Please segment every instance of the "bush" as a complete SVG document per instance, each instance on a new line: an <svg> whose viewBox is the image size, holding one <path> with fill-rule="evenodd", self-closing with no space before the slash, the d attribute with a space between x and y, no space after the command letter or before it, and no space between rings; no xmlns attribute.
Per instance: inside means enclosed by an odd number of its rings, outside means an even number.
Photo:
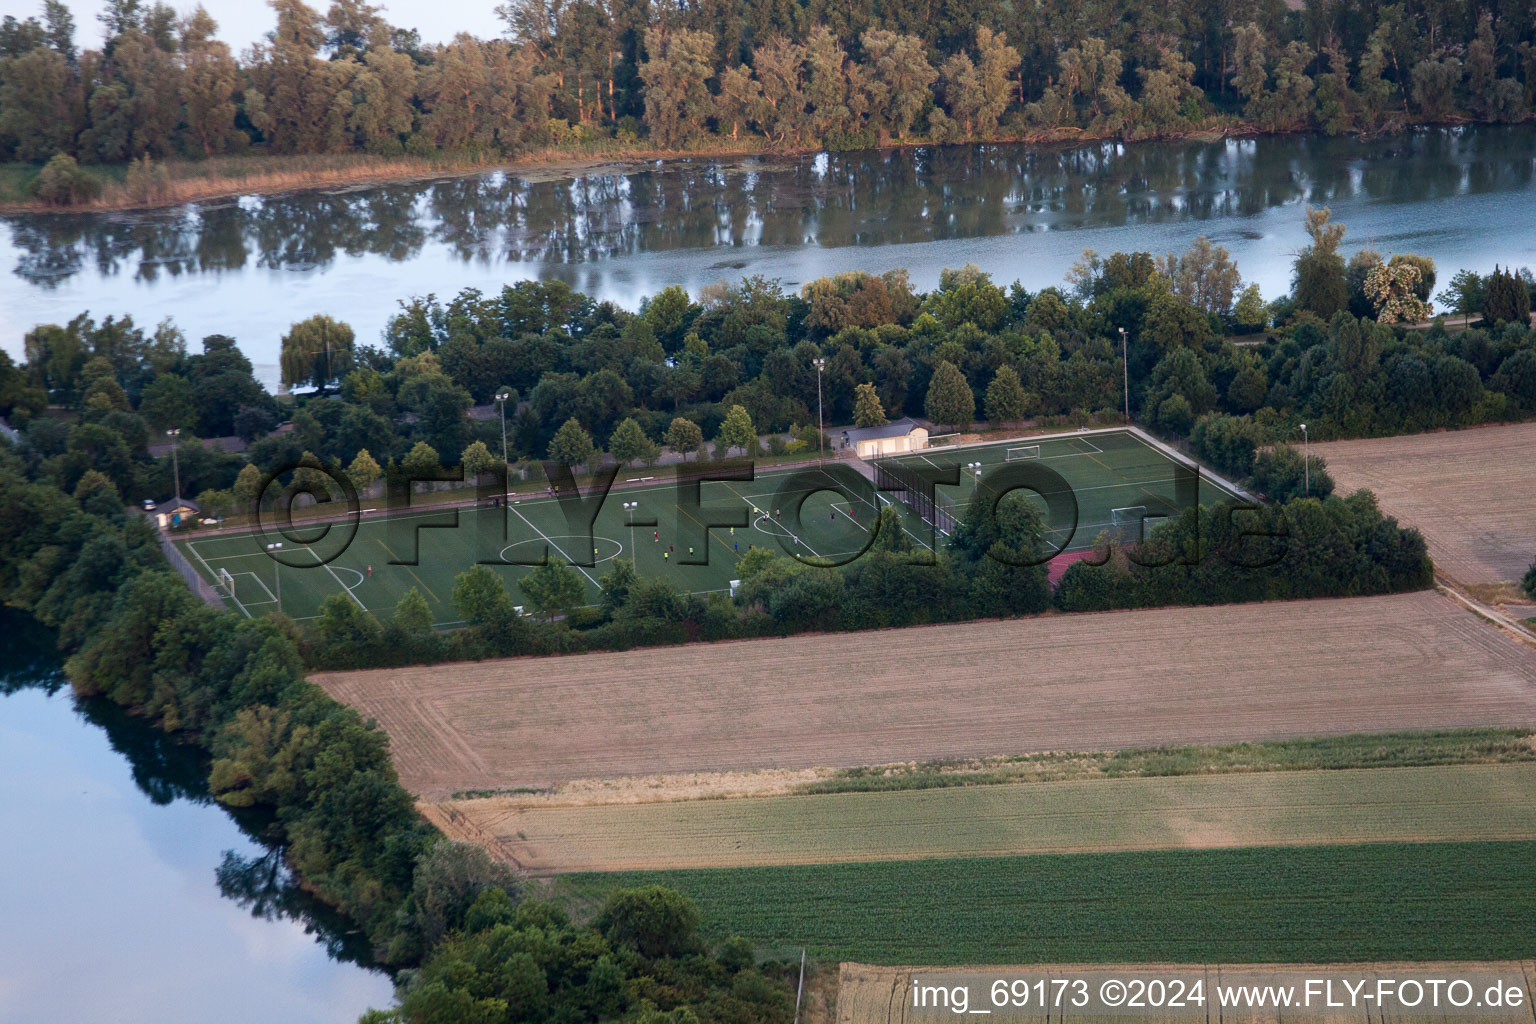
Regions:
<svg viewBox="0 0 1536 1024"><path fill-rule="evenodd" d="M163 165L154 163L147 155L140 160L131 162L126 173L125 186L131 198L136 202L148 204L163 202L169 197L170 183L168 173Z"/></svg>
<svg viewBox="0 0 1536 1024"><path fill-rule="evenodd" d="M80 167L74 158L64 153L57 153L43 168L29 186L29 190L33 197L48 205L69 206L93 200L100 196L103 184L95 175Z"/></svg>

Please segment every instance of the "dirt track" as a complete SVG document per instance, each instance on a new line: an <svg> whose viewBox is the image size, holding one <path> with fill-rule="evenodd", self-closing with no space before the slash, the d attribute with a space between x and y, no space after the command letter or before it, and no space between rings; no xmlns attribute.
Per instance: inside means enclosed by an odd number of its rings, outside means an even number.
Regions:
<svg viewBox="0 0 1536 1024"><path fill-rule="evenodd" d="M1474 585L1521 579L1536 551L1536 424L1532 423L1427 434L1313 444L1313 454L1322 456L1342 493L1364 487L1375 491L1383 510L1424 533L1437 570L1461 583Z"/></svg>
<svg viewBox="0 0 1536 1024"><path fill-rule="evenodd" d="M652 773L854 765L1062 749L1088 750L1451 726L1536 724L1536 656L1433 591L1392 597L1072 615L850 634L818 635L633 652L315 675L327 692L377 718L392 737L396 762L406 788L431 801L465 790L547 786L559 780Z"/></svg>

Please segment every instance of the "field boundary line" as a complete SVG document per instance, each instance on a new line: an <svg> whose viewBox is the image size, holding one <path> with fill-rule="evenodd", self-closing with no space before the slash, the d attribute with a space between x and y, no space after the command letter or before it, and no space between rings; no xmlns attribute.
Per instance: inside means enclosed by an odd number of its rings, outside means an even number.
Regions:
<svg viewBox="0 0 1536 1024"><path fill-rule="evenodd" d="M1134 424L1123 428L1133 436L1158 452L1198 472L1201 477L1213 482L1233 496L1257 503L1258 497L1228 479L1155 437Z"/></svg>

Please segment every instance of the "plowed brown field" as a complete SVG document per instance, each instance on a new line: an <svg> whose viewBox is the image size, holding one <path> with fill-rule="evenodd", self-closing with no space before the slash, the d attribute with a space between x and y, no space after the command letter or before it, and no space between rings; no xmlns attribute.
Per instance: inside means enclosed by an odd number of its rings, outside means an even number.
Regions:
<svg viewBox="0 0 1536 1024"><path fill-rule="evenodd" d="M545 786L566 779L657 773L857 765L1062 749L1090 750L1438 727L1536 724L1536 656L1433 591L1387 597L1071 615L599 654L314 675L329 694L378 719L390 735L403 783L417 795L436 801L462 790Z"/></svg>
<svg viewBox="0 0 1536 1024"><path fill-rule="evenodd" d="M1462 584L1486 584L1520 579L1536 552L1536 422L1523 424L1416 435L1313 444L1313 455L1322 455L1341 492L1366 487L1375 492L1383 509L1424 534L1437 569Z"/></svg>

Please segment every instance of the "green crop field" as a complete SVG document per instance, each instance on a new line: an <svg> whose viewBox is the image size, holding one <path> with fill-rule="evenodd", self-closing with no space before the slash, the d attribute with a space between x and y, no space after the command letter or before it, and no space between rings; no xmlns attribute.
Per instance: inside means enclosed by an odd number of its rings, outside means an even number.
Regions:
<svg viewBox="0 0 1536 1024"><path fill-rule="evenodd" d="M1536 840L1536 763L1205 775L824 795L563 806L520 805L516 797L458 804L454 811L477 825L476 835L493 835L518 864L535 873L627 869L673 869L1078 852L1400 841Z"/></svg>
<svg viewBox="0 0 1536 1024"><path fill-rule="evenodd" d="M1339 962L1451 959L1481 960L1528 958L1536 942L1536 842L1461 842L1056 855L561 876L552 891L579 912L591 911L614 888L661 882L697 899L708 938L742 934L775 955L797 955L803 946L814 959L896 964L1087 962Z"/></svg>
<svg viewBox="0 0 1536 1024"><path fill-rule="evenodd" d="M573 526L562 503L546 491L514 493L504 507L482 503L456 509L362 509L355 526L294 525L281 537L274 529L178 539L177 546L199 572L216 585L223 569L234 582L230 606L253 617L279 609L298 620L314 618L326 597L343 592L371 613L389 612L413 586L426 598L438 627L458 625L451 598L455 577L477 562L532 563L547 554L573 564L586 581L588 603L600 600L599 580L615 559L633 557L640 575L666 578L681 590L697 593L728 591L739 559L752 548L766 546L806 557L848 562L868 547L880 505L895 503L914 542L925 547L935 543L936 531L899 500L902 494L869 492L854 501L830 489L833 475L813 468L763 471L754 480L701 482L698 507L681 500L673 470L621 473L599 508L589 537L581 519ZM989 467L1007 465L1019 445L1062 476L1077 496L1080 521L1067 551L1090 547L1117 507L1145 508L1149 514L1174 514L1191 501L1191 493L1176 493L1174 461L1129 431L1108 431L972 446L934 448L899 460L960 467L978 461ZM972 470L958 486L939 489L962 510L977 488ZM1196 500L1209 504L1231 496L1202 476ZM505 564L500 567L515 598L527 565ZM742 525L705 528L705 522L724 522L722 514L734 514ZM860 476L849 464L828 463L850 480ZM1053 546L1061 547L1061 525L1053 522ZM265 545L280 541L276 559Z"/></svg>

